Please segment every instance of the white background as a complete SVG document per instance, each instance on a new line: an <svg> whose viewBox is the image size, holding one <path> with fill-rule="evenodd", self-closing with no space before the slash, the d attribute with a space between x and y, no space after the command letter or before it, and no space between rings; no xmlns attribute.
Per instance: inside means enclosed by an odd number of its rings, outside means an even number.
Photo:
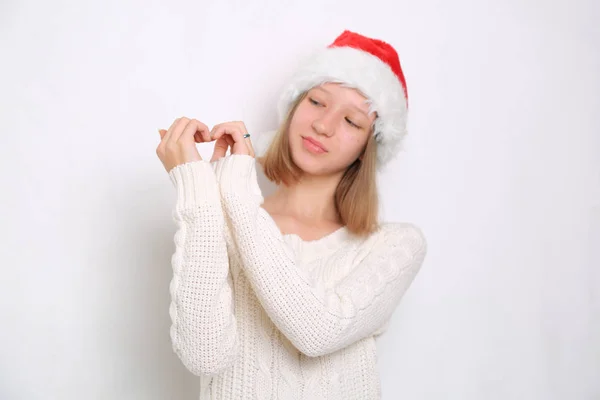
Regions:
<svg viewBox="0 0 600 400"><path fill-rule="evenodd" d="M241 119L255 133L276 127L276 96L299 58L329 43L346 28L390 42L398 49L409 85L410 124L404 152L380 178L385 219L417 223L427 235L430 250L422 270L398 310L379 347L384 400L600 399L600 73L600 3L592 0L418 1L169 1L3 1L0 5L0 228L0 399L68 399L196 399L199 384L172 353L169 335L169 286L175 226L170 217L176 194L154 151L159 141L158 128L167 128L175 118L186 114L209 124Z"/></svg>

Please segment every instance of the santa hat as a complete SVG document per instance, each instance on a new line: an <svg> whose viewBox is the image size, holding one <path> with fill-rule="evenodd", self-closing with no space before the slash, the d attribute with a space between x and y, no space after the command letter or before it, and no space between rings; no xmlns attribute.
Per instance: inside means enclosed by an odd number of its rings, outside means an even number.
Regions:
<svg viewBox="0 0 600 400"><path fill-rule="evenodd" d="M302 93L314 87L328 82L341 83L345 86L355 88L368 98L371 111L375 111L378 115L374 125L374 133L377 144L377 164L379 169L398 154L402 140L406 133L406 125L408 105L408 97L405 79L397 52L391 45L380 40L371 38L346 30L326 48L318 51L302 63L281 94L278 105L279 124L283 122L293 104ZM259 135L255 144L256 155L263 155L276 132L272 131Z"/></svg>

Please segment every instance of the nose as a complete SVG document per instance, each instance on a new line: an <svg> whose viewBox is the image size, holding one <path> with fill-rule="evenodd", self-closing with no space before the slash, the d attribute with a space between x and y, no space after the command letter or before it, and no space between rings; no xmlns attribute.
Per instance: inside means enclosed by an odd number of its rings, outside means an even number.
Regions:
<svg viewBox="0 0 600 400"><path fill-rule="evenodd" d="M324 135L329 136L333 135L335 128L334 113L330 112L323 112L320 116L313 121L312 126L315 131L320 135Z"/></svg>

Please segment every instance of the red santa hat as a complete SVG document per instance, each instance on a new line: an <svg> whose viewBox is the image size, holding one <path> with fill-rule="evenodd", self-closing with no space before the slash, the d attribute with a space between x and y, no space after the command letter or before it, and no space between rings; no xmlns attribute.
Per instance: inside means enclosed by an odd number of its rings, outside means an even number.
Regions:
<svg viewBox="0 0 600 400"><path fill-rule="evenodd" d="M408 98L406 83L398 55L394 48L386 42L346 30L336 38L334 42L325 48L318 51L301 64L281 94L278 105L279 123L283 122L293 104L302 93L314 87L328 82L345 84L343 86L355 88L368 98L371 110L378 114L373 128L377 144L378 168L382 167L399 153L402 140L406 133ZM271 132L260 136L254 146L258 156L263 154L275 133Z"/></svg>

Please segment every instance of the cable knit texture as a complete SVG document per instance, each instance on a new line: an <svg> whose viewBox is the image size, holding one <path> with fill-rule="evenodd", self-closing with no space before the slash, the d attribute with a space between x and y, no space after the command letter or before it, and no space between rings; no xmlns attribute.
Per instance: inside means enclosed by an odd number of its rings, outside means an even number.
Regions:
<svg viewBox="0 0 600 400"><path fill-rule="evenodd" d="M177 200L173 215L178 227L175 237L176 249L172 259L173 277L171 284L171 336L174 350L185 366L201 380L200 399L245 399L368 400L381 398L375 339L384 332L395 309L420 268L426 253L426 241L421 231L414 225L406 223L386 223L375 233L366 238L357 238L344 227L318 240L306 241L294 234L282 234L274 221L262 207L263 199L257 180L255 159L245 155L230 155L215 162L197 161L177 166L169 172L177 191Z"/></svg>

